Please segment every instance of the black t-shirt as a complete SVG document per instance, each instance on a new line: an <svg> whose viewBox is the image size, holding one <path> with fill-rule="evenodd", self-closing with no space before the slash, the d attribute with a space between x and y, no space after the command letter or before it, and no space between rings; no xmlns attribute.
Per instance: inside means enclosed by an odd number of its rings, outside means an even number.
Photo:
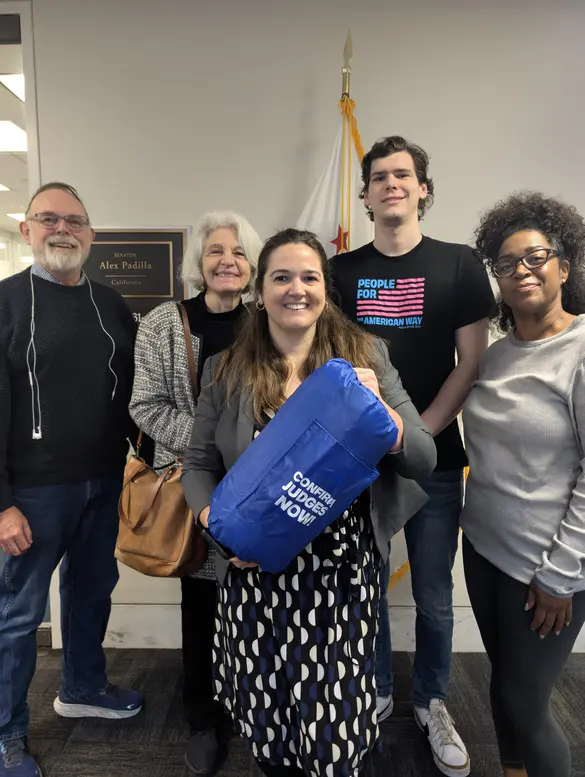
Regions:
<svg viewBox="0 0 585 777"><path fill-rule="evenodd" d="M205 303L205 296L203 293L182 302L186 309L192 334L197 335L201 338L201 356L198 367L198 379L200 380L206 359L230 347L238 333L241 324L246 313L246 306L241 301L233 310L220 313L214 313L209 311Z"/></svg>
<svg viewBox="0 0 585 777"><path fill-rule="evenodd" d="M413 250L401 256L389 257L381 253L370 243L357 250L337 256L332 263L333 278L342 310L353 320L373 334L388 340L390 358L399 373L404 386L419 412L426 410L455 366L455 331L490 315L494 302L493 294L485 268L468 246L443 242L425 236ZM467 464L457 422L456 419L435 438L438 455L437 470L459 469Z"/></svg>

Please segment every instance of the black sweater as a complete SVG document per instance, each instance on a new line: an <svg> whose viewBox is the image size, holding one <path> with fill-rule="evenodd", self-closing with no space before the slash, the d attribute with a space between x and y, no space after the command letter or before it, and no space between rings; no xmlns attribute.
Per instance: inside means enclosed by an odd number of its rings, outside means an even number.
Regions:
<svg viewBox="0 0 585 777"><path fill-rule="evenodd" d="M228 348L234 340L241 325L242 317L246 310L244 305L241 301L234 309L223 313L213 313L208 310L205 303L205 296L203 293L182 302L187 311L191 332L198 335L201 339L201 354L198 366L198 378L200 382L203 367L206 359Z"/></svg>
<svg viewBox="0 0 585 777"><path fill-rule="evenodd" d="M30 487L71 483L97 477L123 468L128 448L127 438L133 430L128 413L133 377L133 345L135 328L131 313L119 294L98 283L92 283L93 296L105 328L115 342L115 354L111 365L119 380L113 399L115 378L107 366L112 352L112 342L102 330L96 310L91 300L89 283L78 286L63 286L32 275L27 270L0 282L0 511L12 505L11 487ZM27 356L31 335L31 276L35 293L35 326L36 372L40 393L42 440L33 440L33 415ZM32 369L33 353L30 349L28 361Z"/></svg>

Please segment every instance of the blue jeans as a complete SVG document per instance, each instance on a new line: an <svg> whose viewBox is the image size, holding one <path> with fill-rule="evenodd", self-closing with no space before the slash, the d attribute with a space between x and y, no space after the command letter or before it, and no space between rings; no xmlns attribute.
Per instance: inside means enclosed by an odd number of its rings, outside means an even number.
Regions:
<svg viewBox="0 0 585 777"><path fill-rule="evenodd" d="M453 631L452 572L458 545L459 520L462 507L462 472L458 470L438 471L419 483L430 498L426 505L408 521L404 529L411 571L412 591L416 606L416 648L413 675L413 704L428 708L431 698L446 699L450 675ZM382 596L380 601L379 630L376 648L376 672L377 694L381 696L391 695L393 691L392 654L387 592L390 572L390 560L382 571Z"/></svg>
<svg viewBox="0 0 585 777"><path fill-rule="evenodd" d="M118 527L118 502L122 481L122 473L72 484L13 490L14 503L28 519L34 544L21 556L8 556L0 573L0 741L15 739L27 734L29 719L27 695L36 667L36 631L44 616L52 575L62 558L60 573L61 621L63 648L61 688L71 698L80 699L103 689L107 683L105 655L102 646L111 609L111 594L118 580L118 571L114 551Z"/></svg>

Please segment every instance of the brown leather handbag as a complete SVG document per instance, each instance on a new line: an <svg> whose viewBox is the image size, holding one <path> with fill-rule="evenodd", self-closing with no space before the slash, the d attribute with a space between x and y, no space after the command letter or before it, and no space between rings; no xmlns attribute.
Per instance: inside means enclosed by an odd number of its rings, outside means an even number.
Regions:
<svg viewBox="0 0 585 777"><path fill-rule="evenodd" d="M157 473L139 456L142 435L140 431L135 455L129 457L125 469L123 487L119 502L119 530L115 553L116 558L125 565L143 574L158 577L187 577L202 567L207 557L207 544L185 500L180 480L182 469L182 460L178 460ZM182 304L178 302L183 324L191 383L194 399L198 397L197 373L187 312Z"/></svg>

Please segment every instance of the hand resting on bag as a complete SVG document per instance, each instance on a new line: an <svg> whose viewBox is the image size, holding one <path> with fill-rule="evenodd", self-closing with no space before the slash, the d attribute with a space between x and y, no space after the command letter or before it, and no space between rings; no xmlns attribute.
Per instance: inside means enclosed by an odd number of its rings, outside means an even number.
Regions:
<svg viewBox="0 0 585 777"><path fill-rule="evenodd" d="M381 396L378 380L375 372L371 369L354 367L358 379L363 385L374 393L382 403L398 429L398 436L395 444L389 451L393 453L402 450L403 440L403 422L401 417L398 413L388 406Z"/></svg>
<svg viewBox="0 0 585 777"><path fill-rule="evenodd" d="M236 557L229 558L230 563L240 569L253 568L258 566L258 563L244 561ZM210 511L210 506L208 504L199 514L198 521L207 531L208 529L208 522ZM208 532L207 533L210 538L211 534Z"/></svg>

